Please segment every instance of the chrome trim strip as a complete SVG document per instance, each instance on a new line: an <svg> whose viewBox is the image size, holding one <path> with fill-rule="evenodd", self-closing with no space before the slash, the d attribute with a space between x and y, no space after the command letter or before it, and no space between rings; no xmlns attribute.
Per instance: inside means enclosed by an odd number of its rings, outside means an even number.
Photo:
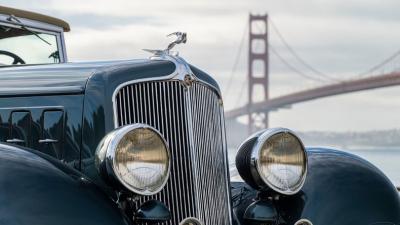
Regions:
<svg viewBox="0 0 400 225"><path fill-rule="evenodd" d="M13 138L15 139L9 139L5 141L8 143L25 143L25 140L19 139Z"/></svg>
<svg viewBox="0 0 400 225"><path fill-rule="evenodd" d="M0 96L17 96L38 95L42 95L73 94L81 94L85 91L84 87L80 86L61 86L57 87L45 87L47 88L39 87L17 87L1 88L0 91Z"/></svg>
<svg viewBox="0 0 400 225"><path fill-rule="evenodd" d="M50 144L51 143L58 143L58 140L52 139L42 139L38 140L38 143Z"/></svg>

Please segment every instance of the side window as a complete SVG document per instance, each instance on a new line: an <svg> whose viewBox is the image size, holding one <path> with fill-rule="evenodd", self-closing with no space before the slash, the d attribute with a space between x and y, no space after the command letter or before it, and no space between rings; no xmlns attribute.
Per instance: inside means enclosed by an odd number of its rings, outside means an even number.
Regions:
<svg viewBox="0 0 400 225"><path fill-rule="evenodd" d="M10 123L10 133L9 138L6 142L20 145L25 146L29 146L29 140L31 129L32 120L30 112L21 111L11 112Z"/></svg>
<svg viewBox="0 0 400 225"><path fill-rule="evenodd" d="M63 153L62 149L63 145L62 143L64 138L64 114L62 110L53 110L51 111L44 111L42 117L42 123L41 127L42 127L41 137L39 140L40 150L47 154L59 159L63 159Z"/></svg>

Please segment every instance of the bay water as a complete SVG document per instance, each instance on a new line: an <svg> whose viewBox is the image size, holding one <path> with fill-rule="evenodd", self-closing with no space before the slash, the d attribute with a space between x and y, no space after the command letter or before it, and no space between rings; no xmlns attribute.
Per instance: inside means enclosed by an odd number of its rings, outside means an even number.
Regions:
<svg viewBox="0 0 400 225"><path fill-rule="evenodd" d="M400 147L375 147L371 148L363 147L354 147L344 151L357 155L365 159L373 164L386 174L385 175L392 181L392 183L397 186L400 186ZM229 162L230 160L231 173L235 174L234 163L236 153L236 149L230 148L229 151Z"/></svg>

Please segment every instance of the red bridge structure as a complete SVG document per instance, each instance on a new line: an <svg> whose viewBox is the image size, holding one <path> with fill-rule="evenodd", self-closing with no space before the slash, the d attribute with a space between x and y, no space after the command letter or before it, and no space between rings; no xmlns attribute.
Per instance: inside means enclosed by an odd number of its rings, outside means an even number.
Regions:
<svg viewBox="0 0 400 225"><path fill-rule="evenodd" d="M386 87L400 85L400 72L399 67L392 68L389 72L376 72L385 69L387 70L386 66L393 63L400 54L400 50L390 57L356 78L344 80L339 80L329 77L315 69L304 61L288 44L281 34L276 30L279 36L292 54L310 70L317 74L319 74L325 78L330 78L331 82L327 84L318 86L310 89L299 91L273 98L269 98L269 53L272 52L288 67L303 76L312 79L317 79L319 78L309 76L299 71L284 60L272 47L268 42L268 26L269 22L268 15L250 15L249 22L248 72L247 88L248 92L248 100L247 104L233 109L226 112L225 115L228 120L233 120L243 116L248 116L248 132L252 133L259 129L268 128L268 112L282 108L286 108L294 104L330 96L366 90ZM257 86L261 87L262 91L262 100L255 101L255 95L254 91ZM257 75L253 67L257 64L263 69ZM262 46L261 50L254 47L256 42ZM258 31L256 31L254 24L258 24ZM273 29L277 29L273 23Z"/></svg>

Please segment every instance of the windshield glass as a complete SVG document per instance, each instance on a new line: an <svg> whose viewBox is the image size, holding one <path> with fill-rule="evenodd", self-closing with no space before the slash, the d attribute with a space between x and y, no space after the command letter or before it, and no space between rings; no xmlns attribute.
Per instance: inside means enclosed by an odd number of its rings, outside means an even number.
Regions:
<svg viewBox="0 0 400 225"><path fill-rule="evenodd" d="M57 39L56 35L44 33L29 31L31 30L20 28L22 29L0 26L0 66L10 65L29 64L37 64L58 63L60 62L59 51L57 43Z"/></svg>

